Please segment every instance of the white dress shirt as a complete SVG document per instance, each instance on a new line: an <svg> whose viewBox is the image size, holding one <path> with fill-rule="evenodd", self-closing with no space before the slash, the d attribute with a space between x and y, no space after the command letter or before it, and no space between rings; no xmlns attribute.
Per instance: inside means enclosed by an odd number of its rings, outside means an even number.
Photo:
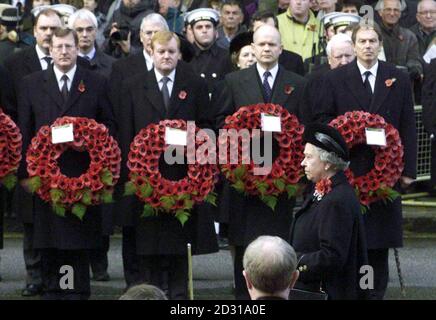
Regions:
<svg viewBox="0 0 436 320"><path fill-rule="evenodd" d="M169 95L171 98L172 91L174 84L176 70L175 69L167 76L170 80L167 83L168 93L169 91ZM158 71L155 68L154 71L159 88L159 90L162 90L163 82L161 81L164 76Z"/></svg>
<svg viewBox="0 0 436 320"><path fill-rule="evenodd" d="M46 60L43 59L48 56L50 55L47 55L40 49L38 45L36 45L36 52L41 66L42 70L46 70L48 68L48 64Z"/></svg>
<svg viewBox="0 0 436 320"><path fill-rule="evenodd" d="M145 60L148 72L149 71L153 68L153 60L149 54L144 50L143 49L143 53Z"/></svg>
<svg viewBox="0 0 436 320"><path fill-rule="evenodd" d="M66 74L68 78L67 83L68 90L69 92L71 91L72 81L73 79L77 68L75 64L74 67L71 69L66 73L65 73L61 71L55 66L53 67L54 71L57 81L60 92L64 83L65 82L61 79L64 74Z"/></svg>
<svg viewBox="0 0 436 320"><path fill-rule="evenodd" d="M85 57L86 55L88 59L91 60L94 58L96 51L95 47L93 47L89 53L85 54L84 54L80 52L79 53L78 55L86 59L86 57Z"/></svg>
<svg viewBox="0 0 436 320"><path fill-rule="evenodd" d="M357 65L359 69L362 78L362 82L364 82L366 77L364 74L366 71L370 71L371 73L371 74L368 78L373 94L374 93L376 77L377 76L378 64L379 66L378 60L375 65L369 69L367 69L361 64L357 60Z"/></svg>
<svg viewBox="0 0 436 320"><path fill-rule="evenodd" d="M272 74L268 78L268 82L270 86L271 89L273 89L273 86L278 72L279 66L277 63L273 68L272 68L269 70L264 69L259 63L256 63L256 67L260 78L262 83L263 83L264 78L264 74L267 70L268 71Z"/></svg>

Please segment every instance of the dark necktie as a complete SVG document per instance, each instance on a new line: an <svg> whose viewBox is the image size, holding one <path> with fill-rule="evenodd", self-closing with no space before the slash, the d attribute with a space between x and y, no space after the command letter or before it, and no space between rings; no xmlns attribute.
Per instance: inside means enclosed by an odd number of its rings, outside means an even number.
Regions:
<svg viewBox="0 0 436 320"><path fill-rule="evenodd" d="M61 87L61 92L64 102L68 99L68 87L67 85L68 77L65 73L61 78L61 79L63 82L62 89Z"/></svg>
<svg viewBox="0 0 436 320"><path fill-rule="evenodd" d="M368 94L369 97L372 97L373 92L369 81L369 75L370 77L372 73L369 71L365 71L364 74L365 77L364 84L365 89Z"/></svg>
<svg viewBox="0 0 436 320"><path fill-rule="evenodd" d="M272 74L268 71L265 71L263 75L263 81L262 86L263 84L265 102L270 102L272 90L269 84L268 79L271 75Z"/></svg>
<svg viewBox="0 0 436 320"><path fill-rule="evenodd" d="M162 89L161 89L163 100L166 110L168 110L169 105L170 101L170 97L169 92L167 85L167 84L170 79L168 77L164 77L161 79L162 83Z"/></svg>
<svg viewBox="0 0 436 320"><path fill-rule="evenodd" d="M51 65L52 59L50 56L46 56L42 58L44 59L42 60L45 60L47 64L47 68Z"/></svg>

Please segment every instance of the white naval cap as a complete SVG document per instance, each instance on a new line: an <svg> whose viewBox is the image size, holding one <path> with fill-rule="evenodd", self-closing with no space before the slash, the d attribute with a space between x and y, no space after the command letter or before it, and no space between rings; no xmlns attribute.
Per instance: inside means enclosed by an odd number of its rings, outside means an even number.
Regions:
<svg viewBox="0 0 436 320"><path fill-rule="evenodd" d="M209 8L199 8L186 13L184 18L185 22L192 25L199 21L211 21L214 25L218 24L219 20L219 12L213 9Z"/></svg>
<svg viewBox="0 0 436 320"><path fill-rule="evenodd" d="M341 14L335 16L331 18L330 22L335 26L333 27L347 26L351 24L356 24L360 22L361 18L361 17L355 14L345 13L339 13Z"/></svg>
<svg viewBox="0 0 436 320"><path fill-rule="evenodd" d="M325 29L326 29L332 25L332 24L331 20L338 15L342 14L339 12L331 12L326 14L321 18L321 22L323 25Z"/></svg>

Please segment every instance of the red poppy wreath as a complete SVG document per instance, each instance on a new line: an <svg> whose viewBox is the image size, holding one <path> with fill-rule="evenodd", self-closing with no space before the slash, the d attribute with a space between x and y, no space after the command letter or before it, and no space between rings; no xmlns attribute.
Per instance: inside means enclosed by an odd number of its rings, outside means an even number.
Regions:
<svg viewBox="0 0 436 320"><path fill-rule="evenodd" d="M95 120L81 117L65 117L57 119L51 126L41 127L29 146L27 152L27 171L30 177L22 183L31 193L35 192L45 201L51 204L55 213L64 217L67 210L71 209L71 213L82 220L88 206L111 202L115 184L119 178L121 158L121 153L117 143L109 134L109 130L103 124L99 124ZM80 152L88 151L90 158L90 162L88 170L78 177L69 177L61 173L58 160L62 153L70 148ZM52 144L51 128L65 125L73 123L74 133L74 140L70 142Z"/></svg>
<svg viewBox="0 0 436 320"><path fill-rule="evenodd" d="M284 108L279 105L271 104L258 104L241 107L236 113L226 118L224 128L228 130L234 129L239 132L242 128L250 130L248 136L243 136L236 142L230 141L230 145L238 144L237 160L231 153L231 148L226 148L228 141L227 137L220 134L219 140L220 152L220 162L221 170L237 191L244 194L257 196L274 211L278 196L282 193L287 192L289 198L295 196L297 189L297 184L303 173L301 165L304 147L302 137L304 129L295 115L291 114ZM262 113L281 118L281 132L273 132L273 138L278 142L279 154L267 171L263 175L255 174L255 164L252 159L246 159L247 153L247 139L253 141L261 130L252 130L261 128L261 121ZM221 159L223 147L227 149L226 158Z"/></svg>
<svg viewBox="0 0 436 320"><path fill-rule="evenodd" d="M171 180L163 177L159 169L159 159L168 147L165 138L166 128L187 130L187 123L183 120L163 120L156 124L151 124L141 130L135 137L130 146L127 165L129 171L129 180L125 187L125 195L136 195L144 204L142 217L147 217L165 213L173 214L179 220L182 225L189 219L190 211L194 205L203 201L215 204L216 195L213 191L218 172L217 164L206 163L204 156L211 156L216 160L216 154L202 155L197 152L195 160L189 159L187 167L187 176L178 180ZM210 140L208 136L203 139L195 138L195 151ZM183 146L185 156L187 153L187 148ZM195 132L198 133L200 129L196 127Z"/></svg>
<svg viewBox="0 0 436 320"><path fill-rule="evenodd" d="M365 128L381 128L385 130L386 142L386 146L371 146L375 154L374 166L366 175L355 177L350 169L346 169L346 174L350 183L355 189L362 206L362 211L366 211L371 203L381 200L388 200L392 201L400 195L392 188L400 177L404 167L403 159L403 148L398 131L381 116L361 111L352 111L340 116L330 122L330 125L338 129L345 139L347 144L350 149L354 146L366 143Z"/></svg>
<svg viewBox="0 0 436 320"><path fill-rule="evenodd" d="M22 137L18 127L11 119L11 118L0 109L0 155L1 159L0 166L0 183L10 190L15 186L17 179L15 174L18 168L21 159L22 143Z"/></svg>

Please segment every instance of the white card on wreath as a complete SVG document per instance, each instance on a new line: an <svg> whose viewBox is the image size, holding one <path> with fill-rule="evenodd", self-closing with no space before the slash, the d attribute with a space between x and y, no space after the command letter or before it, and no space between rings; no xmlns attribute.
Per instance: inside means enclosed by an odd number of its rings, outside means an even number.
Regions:
<svg viewBox="0 0 436 320"><path fill-rule="evenodd" d="M74 141L74 138L73 125L71 122L70 124L66 124L61 126L56 126L51 128L52 142L54 144L70 142Z"/></svg>
<svg viewBox="0 0 436 320"><path fill-rule="evenodd" d="M275 132L281 132L281 118L276 116L270 115L265 113L261 113L261 121L262 131Z"/></svg>
<svg viewBox="0 0 436 320"><path fill-rule="evenodd" d="M165 134L165 140L166 144L171 145L177 145L186 146L187 144L187 131L179 129L172 128L170 127L166 127Z"/></svg>
<svg viewBox="0 0 436 320"><path fill-rule="evenodd" d="M385 130L382 128L365 128L366 140L367 145L387 146L386 145L386 139Z"/></svg>

